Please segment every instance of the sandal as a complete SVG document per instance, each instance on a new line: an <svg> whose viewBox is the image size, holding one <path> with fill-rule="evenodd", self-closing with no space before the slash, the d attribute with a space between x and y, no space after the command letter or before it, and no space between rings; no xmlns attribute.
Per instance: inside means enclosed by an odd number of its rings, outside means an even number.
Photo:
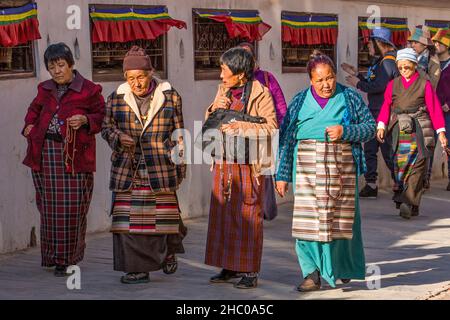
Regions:
<svg viewBox="0 0 450 320"><path fill-rule="evenodd" d="M121 277L121 282L125 284L132 284L147 283L150 281L148 273L138 273L134 272L136 273L128 273L124 276Z"/></svg>
<svg viewBox="0 0 450 320"><path fill-rule="evenodd" d="M61 265L56 265L54 272L54 275L57 277L65 277L69 275L68 273L67 275L67 266Z"/></svg>
<svg viewBox="0 0 450 320"><path fill-rule="evenodd" d="M178 265L177 260L175 254L171 254L171 255L166 256L165 260L162 265L163 272L166 274L172 274L176 272Z"/></svg>

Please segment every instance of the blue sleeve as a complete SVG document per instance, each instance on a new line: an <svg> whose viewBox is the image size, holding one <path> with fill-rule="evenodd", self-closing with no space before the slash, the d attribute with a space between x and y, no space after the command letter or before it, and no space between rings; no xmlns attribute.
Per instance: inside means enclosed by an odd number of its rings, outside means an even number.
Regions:
<svg viewBox="0 0 450 320"><path fill-rule="evenodd" d="M354 118L351 123L343 126L343 133L342 140L355 143L361 143L366 142L370 140L375 136L376 128L376 122L364 101L359 93L352 89L347 88L347 98L351 104L351 108L354 112Z"/></svg>
<svg viewBox="0 0 450 320"><path fill-rule="evenodd" d="M279 142L278 154L276 168L277 168L275 176L276 181L292 182L292 173L294 157L294 150L297 142L296 137L297 122L298 112L304 99L304 90L301 93L297 94L289 105L288 110L285 116L280 129Z"/></svg>
<svg viewBox="0 0 450 320"><path fill-rule="evenodd" d="M385 90L389 81L396 77L398 73L397 67L395 61L387 59L380 62L379 66L377 67L376 72L375 80L369 82L365 80L361 80L357 85L357 88L362 91L369 94L384 93Z"/></svg>

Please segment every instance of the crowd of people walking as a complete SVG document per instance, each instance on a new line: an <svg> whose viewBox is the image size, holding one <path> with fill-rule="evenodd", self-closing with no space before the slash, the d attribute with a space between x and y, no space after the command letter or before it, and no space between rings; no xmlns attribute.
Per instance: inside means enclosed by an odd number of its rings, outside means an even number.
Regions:
<svg viewBox="0 0 450 320"><path fill-rule="evenodd" d="M257 288L263 248L263 223L277 216L276 194L285 198L291 183L293 192L292 233L303 278L296 289L301 292L320 290L322 279L334 288L338 280L344 283L365 278L365 259L361 228L360 198L377 198L378 193L377 154L380 149L392 179L393 199L402 218L409 219L420 214L421 196L430 185L431 169L437 144L449 156L448 140L450 132L450 30L441 28L432 38L428 28L419 26L409 40L410 46L399 50L392 42L390 30L382 27L373 30L368 46L373 63L366 74L359 73L356 67L344 62L340 67L346 74L346 84L337 82L337 67L329 57L315 49L306 67L311 85L298 91L288 105L279 83L273 74L260 68L253 45L244 43L223 53L220 59L221 81L214 99L205 109L205 120L214 117L220 112L233 112L243 116L219 126L225 137L242 137L246 143L260 145L265 140L278 139L278 154L270 154L271 146L242 162L214 157L212 168L212 186L204 264L220 268L210 279L211 284L233 282L238 289ZM24 164L31 169L41 221L42 267L55 267L55 276L66 276L67 267L83 260L87 219L94 184L96 134L100 133L111 149L111 169L109 186L112 196L110 213L112 222L114 270L124 272L120 282L127 284L150 282L150 273L162 269L165 274L174 274L178 267L177 255L185 253L183 242L188 232L182 220L177 191L186 175L187 165L182 161L174 161L174 155L183 160L184 139L172 140L173 133L184 128L182 98L170 83L155 77L151 59L142 48L135 46L126 54L123 63L124 82L104 100L102 87L86 79L77 71L71 50L63 43L51 44L44 53L44 64L52 78L38 85L38 94L28 108L22 133L29 144ZM366 182L360 191L358 179L363 174ZM367 93L368 106L359 92Z"/></svg>

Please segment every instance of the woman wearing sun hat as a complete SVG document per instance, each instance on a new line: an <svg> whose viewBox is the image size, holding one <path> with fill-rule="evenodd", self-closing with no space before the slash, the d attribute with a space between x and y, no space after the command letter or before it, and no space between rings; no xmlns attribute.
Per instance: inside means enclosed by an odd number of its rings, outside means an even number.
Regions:
<svg viewBox="0 0 450 320"><path fill-rule="evenodd" d="M392 132L392 141L394 156L394 168L396 176L396 182L400 187L401 192L395 195L395 201L400 203L400 216L407 219L418 215L421 198L424 190L424 177L427 171L428 159L435 144L434 129L438 135L441 146L447 146L447 139L445 135L445 124L442 109L437 96L433 89L430 81L417 71L418 63L418 55L411 47L398 51L396 60L401 76L394 79L388 84L385 94L385 99L378 118L378 126L377 137L380 142L384 142L387 130Z"/></svg>
<svg viewBox="0 0 450 320"><path fill-rule="evenodd" d="M415 29L414 33L410 36L408 40L412 48L418 53L418 71L431 82L433 89L436 89L440 76L441 71L440 67L439 60L435 53L435 48L431 39L431 34L428 27L419 25ZM430 188L430 180L432 171L434 151L430 149L431 157L430 155L427 173L425 177L425 189Z"/></svg>
<svg viewBox="0 0 450 320"><path fill-rule="evenodd" d="M431 39L431 34L427 26L417 26L413 34L409 37L408 42L410 42L412 48L417 52L418 56L418 71L428 76L428 79L431 83L434 89L435 89L439 80L440 74L440 67L439 60L435 53L435 48Z"/></svg>
<svg viewBox="0 0 450 320"><path fill-rule="evenodd" d="M449 109L450 103L450 51L449 53L450 45L450 29L439 29L435 35L432 39L435 45L437 54L439 58L441 66L441 75L440 79L438 83L436 92L443 109L444 113L447 139L450 139L450 113ZM448 175L449 182L446 189L450 192L450 169ZM448 168L450 168L450 156L448 159Z"/></svg>

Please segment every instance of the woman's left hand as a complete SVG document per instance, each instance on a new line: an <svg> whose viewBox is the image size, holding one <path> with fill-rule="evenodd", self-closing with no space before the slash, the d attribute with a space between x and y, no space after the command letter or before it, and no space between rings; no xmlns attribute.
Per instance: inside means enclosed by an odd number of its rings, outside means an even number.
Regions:
<svg viewBox="0 0 450 320"><path fill-rule="evenodd" d="M343 126L341 125L337 125L329 127L328 128L327 126L326 131L331 141L337 141L341 139L343 134Z"/></svg>
<svg viewBox="0 0 450 320"><path fill-rule="evenodd" d="M240 133L241 126L240 125L240 121L236 121L226 124L222 125L222 127L221 128L224 133L231 136L238 136Z"/></svg>
<svg viewBox="0 0 450 320"><path fill-rule="evenodd" d="M439 135L439 140L443 149L445 150L445 149L448 145L448 141L446 137L445 132L440 132Z"/></svg>
<svg viewBox="0 0 450 320"><path fill-rule="evenodd" d="M74 130L78 130L83 125L88 123L87 117L84 115L75 115L66 119L69 126L73 128Z"/></svg>

